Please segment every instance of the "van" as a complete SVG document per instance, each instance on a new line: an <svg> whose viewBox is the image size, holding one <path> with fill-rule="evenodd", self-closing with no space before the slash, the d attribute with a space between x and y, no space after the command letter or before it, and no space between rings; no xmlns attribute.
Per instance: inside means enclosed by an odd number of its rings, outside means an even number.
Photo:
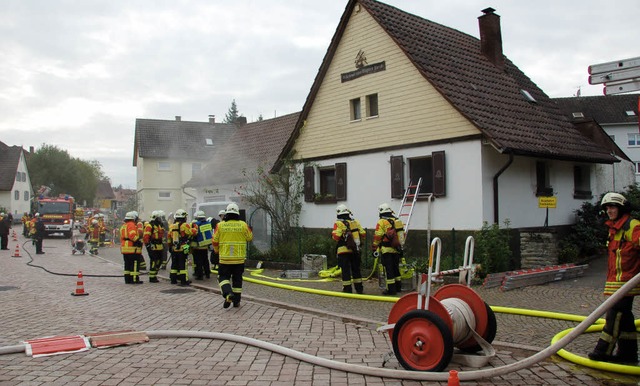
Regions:
<svg viewBox="0 0 640 386"><path fill-rule="evenodd" d="M196 205L196 212L202 210L207 218L211 217L217 220L219 220L218 214L220 210L225 210L228 204L233 203L230 201L219 201L215 202L208 202L200 203ZM240 219L246 222L246 210L241 208L240 211Z"/></svg>

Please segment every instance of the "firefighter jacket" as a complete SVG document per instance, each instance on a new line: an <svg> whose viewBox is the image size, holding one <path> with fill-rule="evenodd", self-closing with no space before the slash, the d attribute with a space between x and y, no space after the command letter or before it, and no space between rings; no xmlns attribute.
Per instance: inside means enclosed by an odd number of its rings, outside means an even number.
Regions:
<svg viewBox="0 0 640 386"><path fill-rule="evenodd" d="M243 221L234 219L220 222L216 227L213 237L212 245L215 253L219 254L220 264L244 264L247 254L247 243L253 239L253 234L251 228Z"/></svg>
<svg viewBox="0 0 640 386"><path fill-rule="evenodd" d="M101 216L98 220L98 226L100 235L101 234L106 234L106 227L104 221L104 220Z"/></svg>
<svg viewBox="0 0 640 386"><path fill-rule="evenodd" d="M90 224L87 228L87 233L91 242L98 242L100 237L100 232L101 228L99 224Z"/></svg>
<svg viewBox="0 0 640 386"><path fill-rule="evenodd" d="M392 225L395 229L401 245L404 245L404 230L402 221L392 216L390 217L383 217L379 219L376 225L372 247L373 250L380 248L382 254L393 253L400 253L400 251L388 245L386 238L387 231Z"/></svg>
<svg viewBox="0 0 640 386"><path fill-rule="evenodd" d="M165 231L161 223L153 222L147 222L144 227L143 240L144 244L148 246L152 250L161 251L164 247L163 243L165 235Z"/></svg>
<svg viewBox="0 0 640 386"><path fill-rule="evenodd" d="M120 245L121 245L120 249L122 254L142 254L142 241L138 231L138 228L135 222L127 219L120 229Z"/></svg>
<svg viewBox="0 0 640 386"><path fill-rule="evenodd" d="M168 236L168 242L171 246L171 250L174 252L184 252L183 245L189 245L191 238L195 235L195 231L191 224L182 221L180 222L175 222L170 225Z"/></svg>
<svg viewBox="0 0 640 386"><path fill-rule="evenodd" d="M199 220L194 224L196 227L195 244L194 249L208 249L211 244L212 244L213 232L212 224L208 221L204 220Z"/></svg>
<svg viewBox="0 0 640 386"><path fill-rule="evenodd" d="M361 244L361 240L365 238L366 233L357 220L345 220L339 219L334 222L332 233L332 238L338 242L337 247L337 254L343 254L357 252L357 250L353 250L347 247L346 242L346 234L350 231L353 237L356 246L359 248Z"/></svg>
<svg viewBox="0 0 640 386"><path fill-rule="evenodd" d="M28 229L29 227L29 236L31 237L35 237L36 233L36 227L37 217L33 217L30 221L29 224Z"/></svg>
<svg viewBox="0 0 640 386"><path fill-rule="evenodd" d="M611 295L640 271L640 221L631 218L629 214L624 214L619 219L606 221L605 223L609 228L609 234L607 243L608 257L608 266L607 277L604 292L605 295ZM632 289L626 296L633 296L640 295L640 285Z"/></svg>

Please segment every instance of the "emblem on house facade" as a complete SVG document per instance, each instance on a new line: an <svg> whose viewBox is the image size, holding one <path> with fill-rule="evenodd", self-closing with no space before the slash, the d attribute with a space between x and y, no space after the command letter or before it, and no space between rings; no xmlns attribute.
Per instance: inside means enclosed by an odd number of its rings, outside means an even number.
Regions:
<svg viewBox="0 0 640 386"><path fill-rule="evenodd" d="M356 56L355 62L355 66L358 70L359 69L367 65L367 60L365 54L363 50L359 50L359 51Z"/></svg>

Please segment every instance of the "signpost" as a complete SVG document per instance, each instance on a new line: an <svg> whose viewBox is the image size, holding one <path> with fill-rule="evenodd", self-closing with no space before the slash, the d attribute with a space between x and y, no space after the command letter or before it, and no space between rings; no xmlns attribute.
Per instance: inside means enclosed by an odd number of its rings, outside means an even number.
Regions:
<svg viewBox="0 0 640 386"><path fill-rule="evenodd" d="M603 91L605 95L612 95L640 90L640 57L621 60L592 65L588 66L589 78L589 84L595 84L604 83L605 87Z"/></svg>
<svg viewBox="0 0 640 386"><path fill-rule="evenodd" d="M553 196L548 197L546 196L540 196L542 197L538 197L538 204L539 208L546 208L546 216L545 220L544 227L548 227L549 208L554 208L555 210L557 203L557 197Z"/></svg>

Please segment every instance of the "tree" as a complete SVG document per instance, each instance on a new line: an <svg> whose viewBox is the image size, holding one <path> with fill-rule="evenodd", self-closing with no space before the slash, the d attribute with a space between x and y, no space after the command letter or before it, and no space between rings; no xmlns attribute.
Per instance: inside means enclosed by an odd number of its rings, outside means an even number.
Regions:
<svg viewBox="0 0 640 386"><path fill-rule="evenodd" d="M49 196L57 196L61 194L68 194L73 196L77 202L85 202L92 203L95 198L98 181L104 177L99 161L85 161L71 157L66 150L62 150L52 145L43 145L26 160L32 184L36 190L42 185L51 188Z"/></svg>
<svg viewBox="0 0 640 386"><path fill-rule="evenodd" d="M240 188L243 200L252 206L263 210L270 216L274 230L274 243L278 243L290 241L295 237L292 228L297 227L302 206L301 200L303 195L304 179L301 170L287 159L277 173L271 173L263 167L259 167L253 172L242 171L246 179L246 184Z"/></svg>
<svg viewBox="0 0 640 386"><path fill-rule="evenodd" d="M237 107L235 99L233 99L230 107L227 113L226 112L224 123L235 123L237 119L240 115Z"/></svg>

